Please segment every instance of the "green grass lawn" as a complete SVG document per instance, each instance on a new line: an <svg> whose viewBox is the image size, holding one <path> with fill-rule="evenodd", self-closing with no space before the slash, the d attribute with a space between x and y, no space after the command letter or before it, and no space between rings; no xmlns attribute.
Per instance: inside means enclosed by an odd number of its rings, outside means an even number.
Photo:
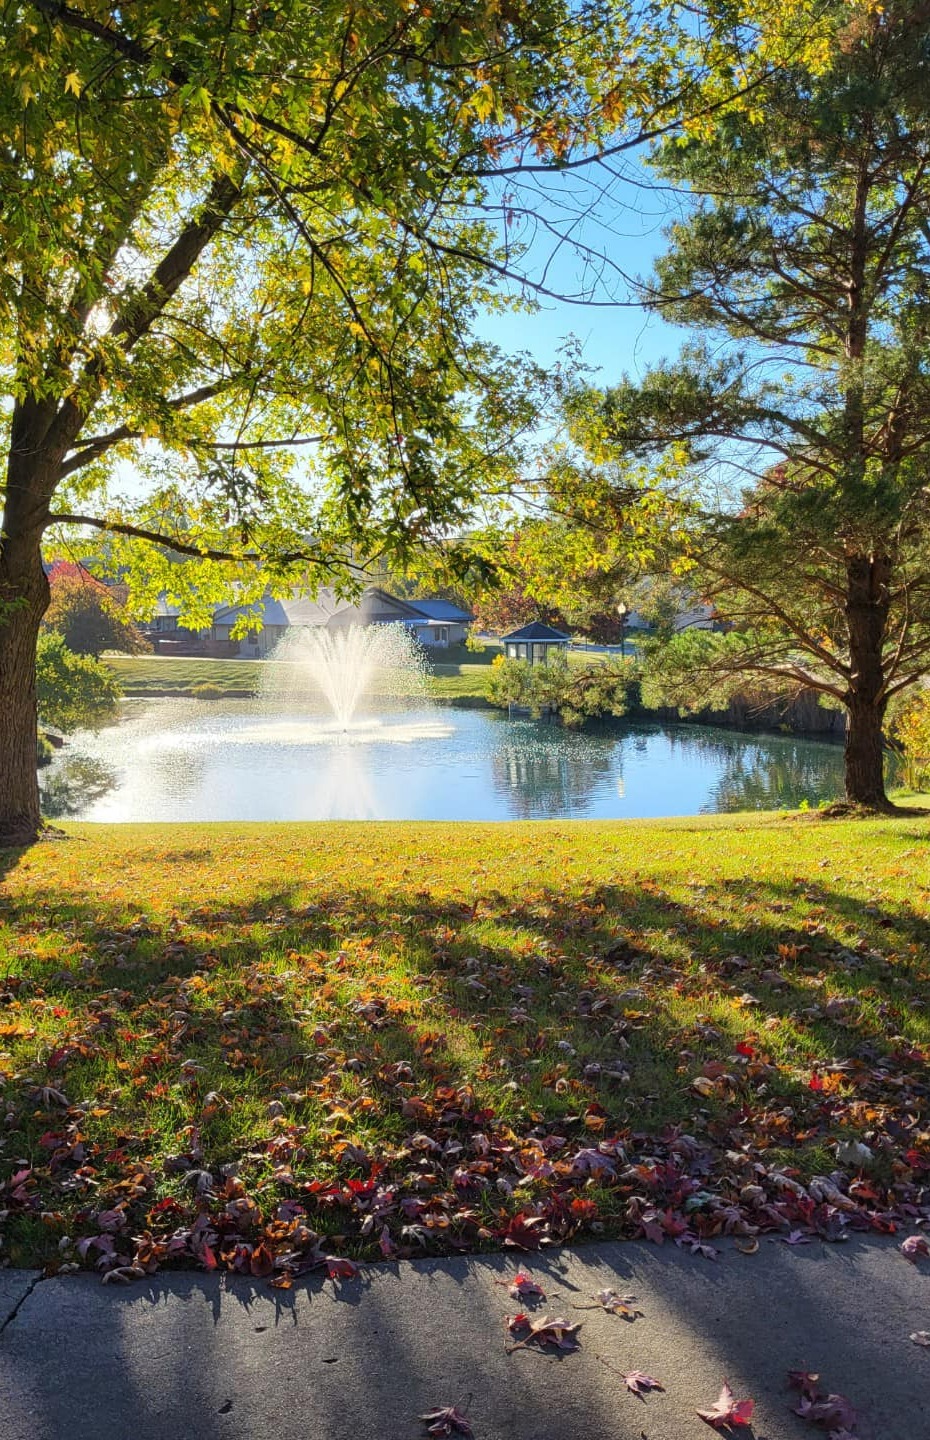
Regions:
<svg viewBox="0 0 930 1440"><path fill-rule="evenodd" d="M289 1279L321 1254L392 1255L609 1233L710 1243L720 1234L798 1228L830 1235L845 1207L855 1224L882 1229L930 1178L927 1061L930 1056L930 823L921 817L858 821L743 816L647 823L67 826L68 839L0 857L0 1118L0 1257L22 1263L214 1264Z"/></svg>
<svg viewBox="0 0 930 1440"><path fill-rule="evenodd" d="M133 697L176 695L190 695L198 685L211 685L228 698L244 697L257 693L277 667L289 662L197 659L149 656L106 656L106 663L116 675L126 695ZM461 653L468 659L432 664L426 687L430 698L446 702L484 702L488 662L480 658L478 662L463 648Z"/></svg>

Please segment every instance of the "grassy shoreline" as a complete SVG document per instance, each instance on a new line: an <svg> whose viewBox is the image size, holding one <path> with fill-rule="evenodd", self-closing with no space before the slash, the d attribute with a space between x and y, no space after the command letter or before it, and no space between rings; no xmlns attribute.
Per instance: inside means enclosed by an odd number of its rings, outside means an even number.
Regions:
<svg viewBox="0 0 930 1440"><path fill-rule="evenodd" d="M278 667L289 666L292 662L282 661L218 660L149 656L138 657L105 656L105 663L117 677L127 698L196 697L197 686L208 685L215 687L221 698L246 699L255 697ZM432 700L452 704L486 705L485 686L488 668L486 663L458 663L442 664L438 662L432 666L427 678L427 695Z"/></svg>
<svg viewBox="0 0 930 1440"><path fill-rule="evenodd" d="M417 1254L608 1233L712 1244L716 1235L796 1228L829 1236L842 1222L887 1229L930 1174L930 877L930 817L843 821L756 814L644 822L66 825L67 840L0 855L1 1095L7 1120L0 1164L1 1256L16 1264L214 1264L288 1280L325 1251L348 1256ZM814 1177L841 1176L843 1206L833 1205Z"/></svg>

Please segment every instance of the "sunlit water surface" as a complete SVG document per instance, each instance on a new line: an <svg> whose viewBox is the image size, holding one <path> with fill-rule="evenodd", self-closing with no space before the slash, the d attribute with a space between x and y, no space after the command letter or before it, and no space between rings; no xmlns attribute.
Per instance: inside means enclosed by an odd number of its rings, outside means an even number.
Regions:
<svg viewBox="0 0 930 1440"><path fill-rule="evenodd" d="M272 710L266 702L161 699L124 702L119 722L98 732L76 734L42 776L47 814L99 821L386 819L485 820L670 816L719 811L783 808L832 798L841 791L842 753L829 743L703 727L612 723L579 733L490 711L431 706L358 717L345 727L304 709Z"/></svg>

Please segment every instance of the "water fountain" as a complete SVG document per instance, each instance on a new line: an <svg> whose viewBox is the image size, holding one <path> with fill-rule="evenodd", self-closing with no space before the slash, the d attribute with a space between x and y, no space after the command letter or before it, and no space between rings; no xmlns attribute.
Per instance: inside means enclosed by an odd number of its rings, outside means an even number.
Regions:
<svg viewBox="0 0 930 1440"><path fill-rule="evenodd" d="M280 739L282 724L301 733L291 736L296 743L409 743L417 739L452 734L453 727L419 715L415 721L404 721L402 709L413 706L421 711L428 704L426 656L412 633L403 626L394 624L294 631L280 642L270 658L262 687L263 708L288 709L322 704L328 716L323 720L301 721L298 728L283 720L276 727Z"/></svg>
<svg viewBox="0 0 930 1440"><path fill-rule="evenodd" d="M291 630L276 646L266 671L262 691L264 697L277 702L322 702L337 726L347 731L372 700L423 699L426 694L426 665L424 656L412 634L400 625L364 626L352 625L336 629Z"/></svg>

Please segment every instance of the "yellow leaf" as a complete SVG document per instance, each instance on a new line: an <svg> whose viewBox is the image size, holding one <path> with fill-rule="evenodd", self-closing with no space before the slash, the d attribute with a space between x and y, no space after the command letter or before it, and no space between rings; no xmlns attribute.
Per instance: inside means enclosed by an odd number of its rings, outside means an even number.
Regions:
<svg viewBox="0 0 930 1440"><path fill-rule="evenodd" d="M80 97L82 90L82 84L80 76L76 72L72 71L65 76L65 88L66 92L73 93L76 97Z"/></svg>

